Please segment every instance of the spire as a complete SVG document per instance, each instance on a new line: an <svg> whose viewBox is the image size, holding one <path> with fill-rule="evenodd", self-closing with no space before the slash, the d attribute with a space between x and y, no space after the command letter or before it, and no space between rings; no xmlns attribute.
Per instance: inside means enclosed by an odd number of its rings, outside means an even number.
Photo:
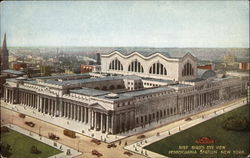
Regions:
<svg viewBox="0 0 250 158"><path fill-rule="evenodd" d="M6 35L6 32L4 35L3 45L2 46L2 50L7 50Z"/></svg>

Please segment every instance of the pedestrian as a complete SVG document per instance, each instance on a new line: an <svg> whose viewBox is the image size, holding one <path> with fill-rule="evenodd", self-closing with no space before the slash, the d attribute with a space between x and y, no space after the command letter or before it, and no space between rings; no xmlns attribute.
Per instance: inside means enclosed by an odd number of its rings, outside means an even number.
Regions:
<svg viewBox="0 0 250 158"><path fill-rule="evenodd" d="M119 142L119 145L121 145L121 139Z"/></svg>

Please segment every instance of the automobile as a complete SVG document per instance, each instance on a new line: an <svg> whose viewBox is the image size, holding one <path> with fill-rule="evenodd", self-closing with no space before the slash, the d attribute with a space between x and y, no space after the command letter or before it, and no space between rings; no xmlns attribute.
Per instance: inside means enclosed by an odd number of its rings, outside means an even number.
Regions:
<svg viewBox="0 0 250 158"><path fill-rule="evenodd" d="M134 155L133 154L127 151L125 151L124 154L130 156Z"/></svg>
<svg viewBox="0 0 250 158"><path fill-rule="evenodd" d="M110 144L109 145L108 143L107 148L115 147L114 148L118 146L113 143Z"/></svg>
<svg viewBox="0 0 250 158"><path fill-rule="evenodd" d="M94 150L96 149L92 150L92 155L95 155L99 157L103 155L102 154L96 150Z"/></svg>
<svg viewBox="0 0 250 158"><path fill-rule="evenodd" d="M189 121L193 120L189 117L185 119L185 121Z"/></svg>
<svg viewBox="0 0 250 158"><path fill-rule="evenodd" d="M25 114L20 113L19 116L21 118L25 118L26 117Z"/></svg>
<svg viewBox="0 0 250 158"><path fill-rule="evenodd" d="M55 140L59 140L59 137L52 133L48 133L49 139Z"/></svg>
<svg viewBox="0 0 250 158"><path fill-rule="evenodd" d="M32 122L30 122L26 121L25 124L31 127L34 127L36 125Z"/></svg>
<svg viewBox="0 0 250 158"><path fill-rule="evenodd" d="M138 139L142 139L147 137L145 135L141 135L136 138Z"/></svg>
<svg viewBox="0 0 250 158"><path fill-rule="evenodd" d="M73 131L65 129L63 132L63 134L71 138L76 138L76 133Z"/></svg>
<svg viewBox="0 0 250 158"><path fill-rule="evenodd" d="M101 143L101 141L96 139L92 139L91 142L96 143L94 144L100 145Z"/></svg>

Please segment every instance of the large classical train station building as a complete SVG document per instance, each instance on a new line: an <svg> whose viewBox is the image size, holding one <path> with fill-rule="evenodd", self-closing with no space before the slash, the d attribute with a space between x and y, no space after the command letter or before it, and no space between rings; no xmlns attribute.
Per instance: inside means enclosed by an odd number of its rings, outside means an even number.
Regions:
<svg viewBox="0 0 250 158"><path fill-rule="evenodd" d="M171 57L156 53L146 56L137 52L125 55L115 50L114 52L101 56L101 72L97 73L91 73L29 78L20 77L13 79L8 79L4 87L4 101L10 104L19 104L23 106L27 106L39 112L57 117L79 122L93 130L105 133L117 134L126 131L132 130L137 127L157 121L179 115L184 116L192 112L197 112L226 101L240 97L241 91L241 82L239 78L230 76L220 75L211 70L201 70L197 69L197 58L189 53L181 57Z"/></svg>

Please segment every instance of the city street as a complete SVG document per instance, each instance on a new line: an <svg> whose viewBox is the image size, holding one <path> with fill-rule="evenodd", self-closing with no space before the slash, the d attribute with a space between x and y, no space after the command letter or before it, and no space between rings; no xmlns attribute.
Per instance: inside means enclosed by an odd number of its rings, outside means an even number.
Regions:
<svg viewBox="0 0 250 158"><path fill-rule="evenodd" d="M175 128L180 126L183 127L188 123L185 119L179 120L164 126L139 134L122 139L121 142L117 141L114 143L118 146L115 148L107 148L107 143L102 142L99 146L91 142L92 138L85 136L81 134L76 134L77 138L73 139L63 135L63 128L51 124L31 117L27 116L23 119L18 116L18 113L1 106L1 124L14 124L25 129L38 134L40 133L43 136L48 137L48 133L52 132L53 133L60 137L59 143L64 144L75 149L83 153L83 154L76 157L80 158L84 158L97 157L93 155L92 156L91 151L95 149L104 155L101 157L108 158L115 156L118 157L127 157L129 156L122 154L126 151L124 148L126 143L130 145L140 141L137 137L142 134L146 136L145 140L152 136L156 136L157 133L162 133L171 130L171 131ZM242 105L243 100L242 98L225 104L218 105L205 112L204 112L191 116L192 120L198 119L204 116L205 118L210 116L216 112L214 111L220 111L224 109L238 104ZM35 123L35 127L30 127L25 124L24 121L31 121ZM133 152L133 155L129 157L132 157L139 158L144 156L137 154ZM146 154L150 154L149 152Z"/></svg>

